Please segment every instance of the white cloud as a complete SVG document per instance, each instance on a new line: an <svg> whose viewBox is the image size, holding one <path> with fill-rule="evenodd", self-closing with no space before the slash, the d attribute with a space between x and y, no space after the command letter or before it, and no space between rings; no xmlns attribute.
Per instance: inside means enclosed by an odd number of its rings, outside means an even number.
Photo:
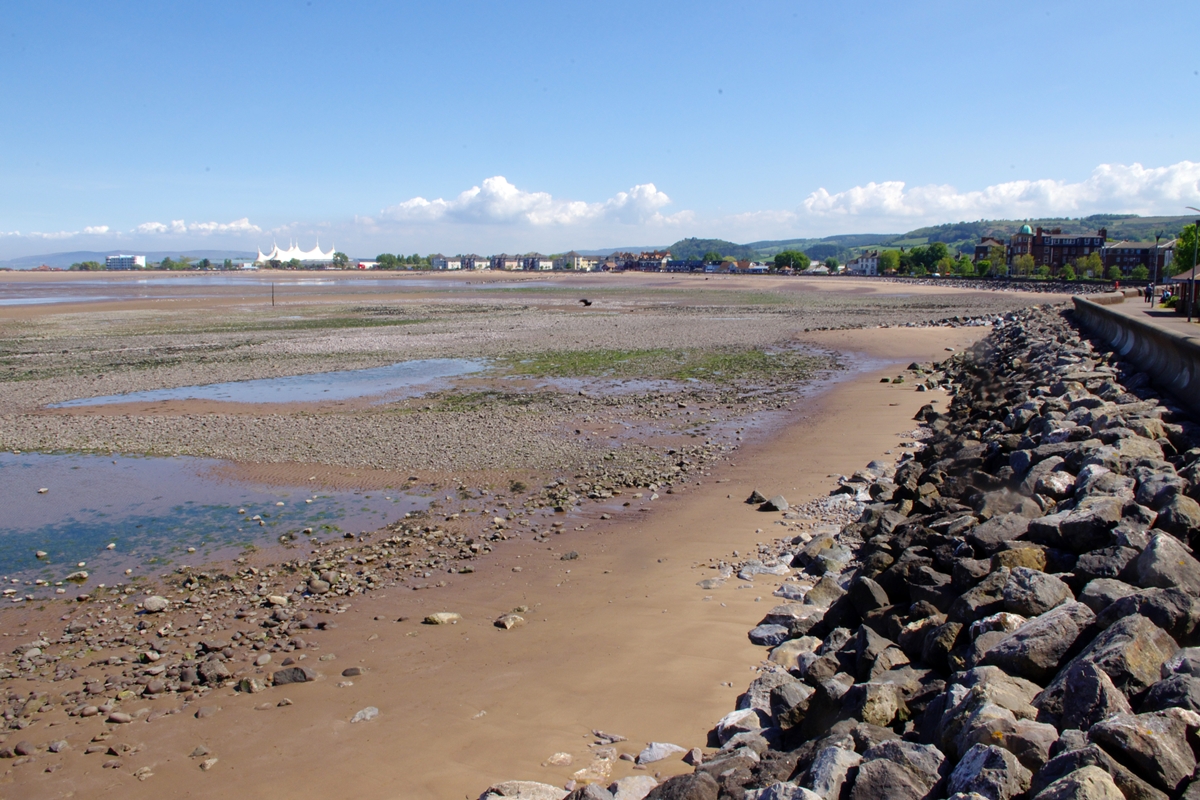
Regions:
<svg viewBox="0 0 1200 800"><path fill-rule="evenodd" d="M431 201L419 196L382 210L381 217L396 222L449 222L495 224L524 224L536 226L564 226L600 222L615 222L633 225L651 225L674 224L692 218L689 211L666 216L658 210L670 203L670 198L651 183L641 184L599 203L558 199L545 192L529 192L519 189L502 176L494 176L449 200L439 198ZM374 223L368 218L360 218L364 223Z"/></svg>
<svg viewBox="0 0 1200 800"><path fill-rule="evenodd" d="M188 233L205 235L218 233L225 234L236 234L261 233L261 228L251 223L248 218L244 217L228 223L208 222L199 222L187 223L183 220L173 220L169 223L153 222L142 223L134 228L132 232L139 234L183 234Z"/></svg>
<svg viewBox="0 0 1200 800"><path fill-rule="evenodd" d="M1044 216L1081 216L1094 213L1180 214L1184 206L1200 201L1200 163L1182 161L1166 167L1147 168L1137 163L1130 165L1100 164L1085 181L1074 183L1049 179L1014 181L992 185L981 190L961 192L951 185L926 185L908 189L902 181L873 182L833 194L822 188L808 195L795 216L830 219L856 217L908 220L915 222L938 222L983 218L1018 218Z"/></svg>
<svg viewBox="0 0 1200 800"><path fill-rule="evenodd" d="M108 233L110 227L106 225L101 225L99 226L89 226L84 228L83 233L86 235L100 235Z"/></svg>

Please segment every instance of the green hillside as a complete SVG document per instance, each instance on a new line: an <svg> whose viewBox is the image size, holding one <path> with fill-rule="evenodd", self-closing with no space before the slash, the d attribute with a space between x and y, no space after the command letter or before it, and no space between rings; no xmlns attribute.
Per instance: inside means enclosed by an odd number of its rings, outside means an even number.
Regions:
<svg viewBox="0 0 1200 800"><path fill-rule="evenodd" d="M983 236L993 236L1005 240L1027 223L1032 227L1057 228L1068 234L1094 233L1099 227L1107 227L1109 240L1153 241L1155 234L1162 232L1165 241L1177 236L1184 226L1196 221L1193 216L1145 217L1129 214L1100 214L1079 218L1038 218L1022 220L986 220L952 223L921 228L899 234L849 234L807 239L769 240L740 244L717 239L684 239L669 247L675 259L695 259L712 250L724 256L769 260L784 250L801 250L817 261L833 256L843 263L864 250L918 246L939 240L953 250L973 255L975 246Z"/></svg>

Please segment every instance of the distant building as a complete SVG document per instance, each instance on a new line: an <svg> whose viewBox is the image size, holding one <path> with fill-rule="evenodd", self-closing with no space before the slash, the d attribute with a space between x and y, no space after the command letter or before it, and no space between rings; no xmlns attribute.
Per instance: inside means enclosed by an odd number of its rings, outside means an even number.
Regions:
<svg viewBox="0 0 1200 800"><path fill-rule="evenodd" d="M1007 265L1011 268L1017 258L1027 254L1033 257L1035 266L1049 266L1054 272L1079 258L1085 258L1093 252L1100 253L1104 247L1107 239L1107 229L1101 228L1093 235L1084 235L1062 234L1061 228L1045 229L1038 227L1035 232L1027 224L1022 226L1019 232L1011 236L1006 258Z"/></svg>
<svg viewBox="0 0 1200 800"><path fill-rule="evenodd" d="M847 263L846 268L849 273L856 275L877 276L879 265L879 251L866 251Z"/></svg>
<svg viewBox="0 0 1200 800"><path fill-rule="evenodd" d="M686 272L694 272L705 271L705 265L702 259L687 259L683 260L669 260L665 268L667 272L677 273Z"/></svg>
<svg viewBox="0 0 1200 800"><path fill-rule="evenodd" d="M521 259L516 256L511 256L507 254L501 254L499 255L493 255L490 260L492 269L497 270L513 271L522 269Z"/></svg>
<svg viewBox="0 0 1200 800"><path fill-rule="evenodd" d="M1003 241L997 238L985 235L975 247L973 263L977 263L982 260L991 259L991 252L993 248L999 248L1001 252L1005 252L1007 248ZM1023 229L1029 227L1023 225Z"/></svg>
<svg viewBox="0 0 1200 800"><path fill-rule="evenodd" d="M378 267L378 261L359 261L356 265L357 269L364 270L370 270L374 269Z"/></svg>
<svg viewBox="0 0 1200 800"><path fill-rule="evenodd" d="M1105 247L1102 254L1103 263L1106 270L1115 265L1125 274L1129 274L1137 266L1146 266L1152 279L1170 274L1169 266L1173 260L1176 240L1172 239L1157 246L1151 242L1140 242L1120 241Z"/></svg>
<svg viewBox="0 0 1200 800"><path fill-rule="evenodd" d="M106 260L106 269L113 270L120 270L143 269L146 267L146 257L143 255L122 255L107 256Z"/></svg>
<svg viewBox="0 0 1200 800"><path fill-rule="evenodd" d="M554 267L554 260L547 256L537 253L531 253L521 257L521 268L525 270L534 271L551 271Z"/></svg>
<svg viewBox="0 0 1200 800"><path fill-rule="evenodd" d="M575 251L570 251L555 260L555 269L574 271L594 271L599 268L603 259L593 256L584 256Z"/></svg>
<svg viewBox="0 0 1200 800"><path fill-rule="evenodd" d="M430 256L430 264L432 269L437 270L461 270L463 267L462 258L458 256L445 256L439 253Z"/></svg>
<svg viewBox="0 0 1200 800"><path fill-rule="evenodd" d="M636 268L642 271L660 271L665 270L668 263L671 259L671 253L668 251L647 251L642 253L637 257Z"/></svg>
<svg viewBox="0 0 1200 800"><path fill-rule="evenodd" d="M461 257L463 270L478 270L487 269L491 266L489 258L480 256L475 254L469 254Z"/></svg>

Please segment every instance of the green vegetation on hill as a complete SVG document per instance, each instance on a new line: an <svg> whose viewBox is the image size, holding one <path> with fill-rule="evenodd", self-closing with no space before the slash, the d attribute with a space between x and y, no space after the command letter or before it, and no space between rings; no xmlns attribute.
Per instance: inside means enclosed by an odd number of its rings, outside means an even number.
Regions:
<svg viewBox="0 0 1200 800"><path fill-rule="evenodd" d="M1153 241L1156 234L1161 232L1165 241L1178 236L1183 228L1194 221L1194 217L1143 217L1131 214L1099 214L1078 218L1034 218L1023 220L985 220L951 223L920 228L901 234L850 234L808 239L774 240L757 241L743 245L716 239L684 239L670 246L672 257L678 259L699 258L707 252L717 252L725 256L769 261L784 251L801 251L815 261L835 258L844 263L865 250L923 246L936 242L944 243L951 253L973 255L975 246L983 236L993 236L1005 241L1025 223L1034 228L1060 228L1064 234L1089 234L1101 227L1107 228L1109 241Z"/></svg>
<svg viewBox="0 0 1200 800"><path fill-rule="evenodd" d="M694 237L677 241L669 247L673 259L680 260L695 260L703 258L707 254L716 253L723 257L730 256L736 259L753 259L756 255L753 245L742 245L719 239L699 239Z"/></svg>

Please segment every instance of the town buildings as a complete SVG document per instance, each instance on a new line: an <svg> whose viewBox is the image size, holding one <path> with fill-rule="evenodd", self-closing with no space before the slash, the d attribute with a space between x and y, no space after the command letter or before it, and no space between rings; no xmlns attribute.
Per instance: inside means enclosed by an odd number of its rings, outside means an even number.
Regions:
<svg viewBox="0 0 1200 800"><path fill-rule="evenodd" d="M128 255L120 254L106 257L106 269L111 270L120 270L143 269L146 267L146 257L143 255Z"/></svg>
<svg viewBox="0 0 1200 800"><path fill-rule="evenodd" d="M571 251L556 259L555 264L555 269L571 271L596 271L602 262L601 258L594 256L584 256L575 251Z"/></svg>
<svg viewBox="0 0 1200 800"><path fill-rule="evenodd" d="M985 235L975 247L973 262L977 264L979 261L987 259L991 261L994 248L999 248L1001 254L1005 253L1007 248L1004 242L997 238Z"/></svg>
<svg viewBox="0 0 1200 800"><path fill-rule="evenodd" d="M1172 264L1176 241L1172 240L1160 243L1121 241L1105 247L1102 254L1103 263L1106 270L1115 265L1119 268L1127 275L1138 266L1146 267L1151 278L1157 279L1170 274L1169 266Z"/></svg>
<svg viewBox="0 0 1200 800"><path fill-rule="evenodd" d="M879 274L879 251L865 251L855 258L849 261L846 265L847 271L852 274L857 275L875 276Z"/></svg>
<svg viewBox="0 0 1200 800"><path fill-rule="evenodd" d="M430 264L432 269L437 270L461 270L463 267L463 259L459 256L445 256L439 253L430 256Z"/></svg>
<svg viewBox="0 0 1200 800"><path fill-rule="evenodd" d="M1107 229L1101 228L1093 235L1063 234L1060 228L1046 229L1039 226L1035 232L1027 223L1015 234L1011 235L1005 258L1010 271L1017 259L1024 255L1032 256L1035 267L1048 266L1053 273L1079 259L1085 258L1092 253L1101 253L1107 240Z"/></svg>

